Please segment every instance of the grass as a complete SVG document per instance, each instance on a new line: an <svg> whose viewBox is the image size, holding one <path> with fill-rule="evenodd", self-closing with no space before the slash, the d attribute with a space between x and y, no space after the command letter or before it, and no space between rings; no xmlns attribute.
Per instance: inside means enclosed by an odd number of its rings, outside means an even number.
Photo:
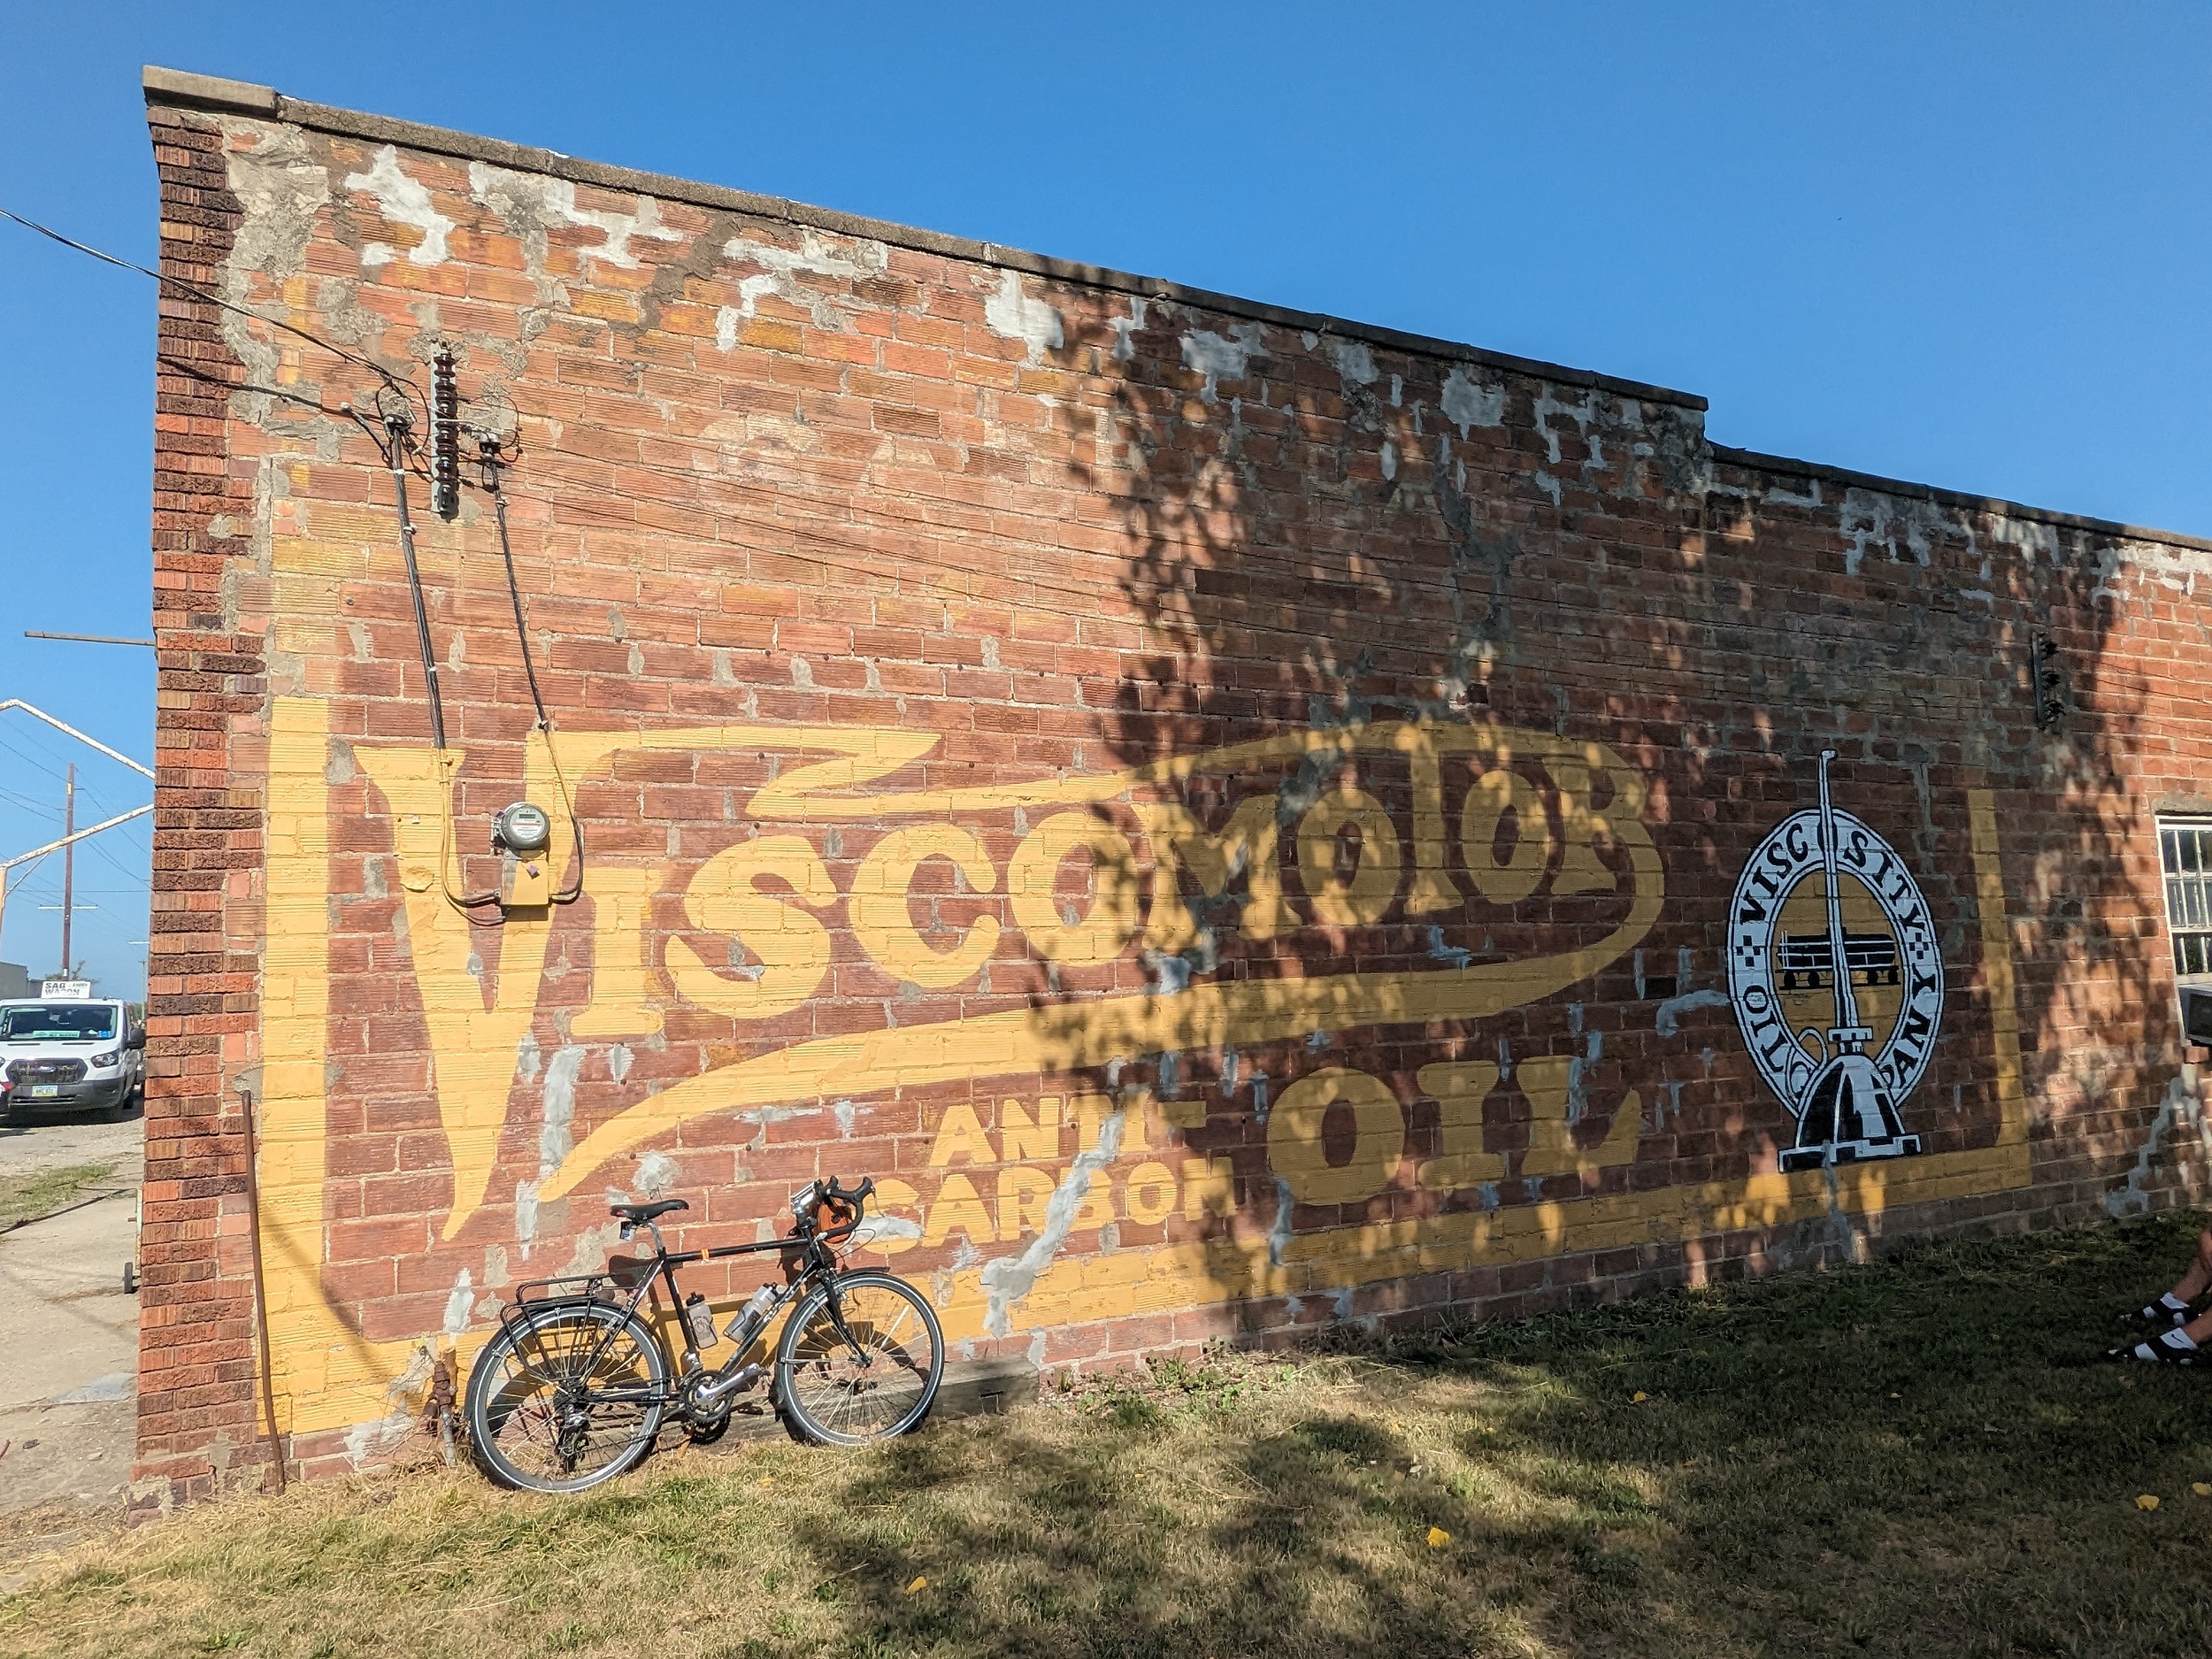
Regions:
<svg viewBox="0 0 2212 1659"><path fill-rule="evenodd" d="M42 1217L66 1205L108 1181L118 1167L113 1162L50 1168L16 1176L0 1175L0 1230L18 1222Z"/></svg>
<svg viewBox="0 0 2212 1659"><path fill-rule="evenodd" d="M1064 1392L1008 1417L941 1424L907 1441L856 1455L777 1444L667 1455L614 1487L567 1501L505 1494L444 1471L368 1478L208 1507L69 1556L0 1608L0 1651L32 1655L2201 1655L2212 1651L2212 1500L2192 1490L2212 1479L2212 1374L2083 1363L2187 1258L2193 1217L1978 1244L1910 1249L1877 1266L1682 1294L1359 1351L1158 1364L1147 1376Z"/></svg>

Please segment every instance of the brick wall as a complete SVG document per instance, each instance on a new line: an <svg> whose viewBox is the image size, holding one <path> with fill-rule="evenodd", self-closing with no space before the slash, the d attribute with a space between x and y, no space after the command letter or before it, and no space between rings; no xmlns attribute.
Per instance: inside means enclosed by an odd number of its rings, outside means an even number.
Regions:
<svg viewBox="0 0 2212 1659"><path fill-rule="evenodd" d="M516 1281L603 1262L609 1194L688 1198L685 1244L766 1236L787 1194L815 1175L875 1175L887 1199L872 1255L929 1287L959 1356L1019 1367L1095 1366L1210 1340L1482 1316L1861 1254L1898 1233L2047 1224L2177 1201L2204 1175L2197 1078L2176 1034L2152 815L2203 806L2201 543L1712 447L1697 397L162 74L150 86L168 270L255 313L164 301L157 512L161 704L141 1474L149 1505L260 1473L239 1088L256 1099L273 1383L289 1456L312 1473L404 1453L433 1363L466 1357ZM410 481L449 751L435 755L389 479L360 419L454 350L466 419L507 434L512 549L552 737L537 733L488 495L473 480L450 524ZM499 883L488 818L524 796L553 811L562 902L537 910L455 902ZM1860 1046L1898 1133L1809 1133L1826 1061ZM2041 630L2067 676L2058 722L2038 726L2027 661ZM1835 926L1813 829L1824 767L1841 829Z"/></svg>

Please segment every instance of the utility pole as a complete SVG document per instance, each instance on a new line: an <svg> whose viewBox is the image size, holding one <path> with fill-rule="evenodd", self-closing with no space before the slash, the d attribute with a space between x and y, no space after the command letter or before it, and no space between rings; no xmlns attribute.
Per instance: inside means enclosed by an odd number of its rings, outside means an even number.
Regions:
<svg viewBox="0 0 2212 1659"><path fill-rule="evenodd" d="M73 906L73 871L74 841L66 840L63 850L65 857L61 929L61 970L64 979L73 977L72 963L72 926ZM74 837L74 762L68 764L65 803L65 837Z"/></svg>

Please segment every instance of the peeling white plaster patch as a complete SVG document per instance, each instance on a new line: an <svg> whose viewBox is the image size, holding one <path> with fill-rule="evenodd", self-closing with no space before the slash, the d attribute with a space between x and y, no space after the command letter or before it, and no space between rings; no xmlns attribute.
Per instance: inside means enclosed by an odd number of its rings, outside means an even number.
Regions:
<svg viewBox="0 0 2212 1659"><path fill-rule="evenodd" d="M436 211L427 188L405 174L397 162L396 146L387 145L379 150L368 172L351 174L344 180L347 190L374 194L386 220L415 227L423 233L421 241L406 253L408 262L419 266L435 266L448 257L447 238L455 222ZM389 263L397 257L395 249L383 242L368 242L360 257L364 265L373 266Z"/></svg>
<svg viewBox="0 0 2212 1659"><path fill-rule="evenodd" d="M674 1187L679 1171L673 1160L662 1152L651 1151L638 1159L634 1173L634 1186L646 1199L657 1199L665 1196Z"/></svg>
<svg viewBox="0 0 2212 1659"><path fill-rule="evenodd" d="M478 162L470 165L471 196L526 232L536 231L538 239L526 250L534 274L541 270L545 255L542 231L553 223L600 229L604 239L598 247L580 250L579 258L597 259L623 269L637 269L640 261L630 245L635 237L662 242L681 242L682 233L660 222L658 204L651 196L637 196L634 211L624 213L578 208L573 181L511 172Z"/></svg>
<svg viewBox="0 0 2212 1659"><path fill-rule="evenodd" d="M445 1308L442 1325L442 1332L449 1336L457 1337L466 1331L471 1314L472 1281L470 1270L463 1268L459 1272Z"/></svg>
<svg viewBox="0 0 2212 1659"><path fill-rule="evenodd" d="M1205 376L1200 396L1210 404L1217 401L1219 380L1244 380L1251 357L1265 356L1262 326L1254 322L1234 326L1227 336L1209 331L1194 331L1182 339L1181 354L1184 365Z"/></svg>
<svg viewBox="0 0 2212 1659"><path fill-rule="evenodd" d="M572 1148L572 1127L574 1106L574 1089L579 1072L588 1051L584 1046L571 1044L560 1048L547 1064L542 1089L542 1121L541 1133L541 1179L548 1179L557 1170Z"/></svg>
<svg viewBox="0 0 2212 1659"><path fill-rule="evenodd" d="M611 1047L608 1056L609 1071L617 1083L625 1081L634 1064L634 1055L626 1044L618 1043Z"/></svg>
<svg viewBox="0 0 2212 1659"><path fill-rule="evenodd" d="M1115 360L1124 362L1131 361L1135 355L1133 334L1146 325L1147 312L1147 300L1141 296L1132 296L1130 299L1130 314L1127 318L1111 319L1116 339L1110 354Z"/></svg>
<svg viewBox="0 0 2212 1659"><path fill-rule="evenodd" d="M2063 562L2063 549L2058 527L2047 522L2017 518L2001 514L1994 516L1991 533L1993 540L2016 547L2032 559L2047 556L2055 567ZM1866 493L1854 490L1854 495Z"/></svg>
<svg viewBox="0 0 2212 1659"><path fill-rule="evenodd" d="M1394 480L1398 468L1398 452L1394 444L1386 441L1381 449L1381 469L1386 480Z"/></svg>
<svg viewBox="0 0 2212 1659"><path fill-rule="evenodd" d="M1441 406L1446 416L1455 423L1463 439L1469 436L1475 426L1494 427L1503 425L1505 396L1503 386L1485 387L1469 377L1464 367L1455 366L1446 379L1441 392Z"/></svg>
<svg viewBox="0 0 2212 1659"><path fill-rule="evenodd" d="M1690 992L1661 1001L1655 1010L1655 1027L1658 1036L1674 1037L1679 1030L1679 1018L1682 1014L1700 1008L1729 1006L1731 999L1725 990L1709 988Z"/></svg>
<svg viewBox="0 0 2212 1659"><path fill-rule="evenodd" d="M1349 384L1368 385L1379 378L1370 347L1363 342L1340 340L1333 337L1328 340L1328 353L1341 379Z"/></svg>
<svg viewBox="0 0 2212 1659"><path fill-rule="evenodd" d="M856 1108L854 1102L849 1099L841 1099L833 1102L832 1108L833 1114L839 1126L841 1138L850 1139L856 1125Z"/></svg>
<svg viewBox="0 0 2212 1659"><path fill-rule="evenodd" d="M1893 563L1908 558L1924 568L1931 565L1935 542L1958 528L1946 511L1931 500L1897 497L1858 487L1847 489L1841 511L1840 529L1852 543L1845 551L1846 573L1855 576L1868 550L1879 547Z"/></svg>
<svg viewBox="0 0 2212 1659"><path fill-rule="evenodd" d="M808 311L818 326L841 329L848 319L832 296L807 287L797 280L801 273L851 280L879 274L887 268L888 256L885 243L861 240L846 251L811 229L802 230L800 248L795 250L735 236L726 242L723 252L730 261L762 267L758 273L741 279L738 286L740 303L717 311L717 349L726 352L735 347L741 321L755 315L759 298L772 295Z"/></svg>
<svg viewBox="0 0 2212 1659"><path fill-rule="evenodd" d="M515 1190L516 1233L525 1261L528 1259L537 1226L539 1208L539 1182L518 1182Z"/></svg>
<svg viewBox="0 0 2212 1659"><path fill-rule="evenodd" d="M921 1224L914 1218L876 1212L865 1216L851 1235L853 1245L862 1248L879 1247L883 1240L905 1240L918 1241L923 1231Z"/></svg>
<svg viewBox="0 0 2212 1659"><path fill-rule="evenodd" d="M588 1229L580 1235L572 1256L554 1277L579 1277L604 1271L607 1263L609 1247L620 1242L620 1224L611 1221L603 1225Z"/></svg>
<svg viewBox="0 0 2212 1659"><path fill-rule="evenodd" d="M1046 349L1059 349L1064 342L1060 312L1048 302L1025 297L1020 273L1008 269L1002 273L999 288L985 304L986 324L1002 338L1022 340L1028 349L1027 362L1038 364Z"/></svg>
<svg viewBox="0 0 2212 1659"><path fill-rule="evenodd" d="M1025 1298L1071 1230L1096 1171L1110 1164L1118 1154L1126 1124L1126 1107L1118 1108L1102 1123L1095 1147L1079 1154L1047 1202L1046 1225L1019 1256L995 1259L984 1265L979 1277L987 1302L986 1329L992 1336L1003 1337L1010 1333L1011 1306Z"/></svg>
<svg viewBox="0 0 2212 1659"><path fill-rule="evenodd" d="M345 1455L350 1467L357 1471L366 1463L402 1440L414 1422L413 1414L403 1411L357 1425L347 1432L344 1441Z"/></svg>

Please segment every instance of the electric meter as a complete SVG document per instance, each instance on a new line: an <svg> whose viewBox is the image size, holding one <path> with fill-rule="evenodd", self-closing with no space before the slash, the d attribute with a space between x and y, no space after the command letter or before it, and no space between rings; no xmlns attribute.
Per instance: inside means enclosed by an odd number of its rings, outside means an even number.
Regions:
<svg viewBox="0 0 2212 1659"><path fill-rule="evenodd" d="M548 813L535 805L523 801L511 805L495 815L492 826L492 840L495 849L522 855L542 853L549 844L551 826Z"/></svg>

